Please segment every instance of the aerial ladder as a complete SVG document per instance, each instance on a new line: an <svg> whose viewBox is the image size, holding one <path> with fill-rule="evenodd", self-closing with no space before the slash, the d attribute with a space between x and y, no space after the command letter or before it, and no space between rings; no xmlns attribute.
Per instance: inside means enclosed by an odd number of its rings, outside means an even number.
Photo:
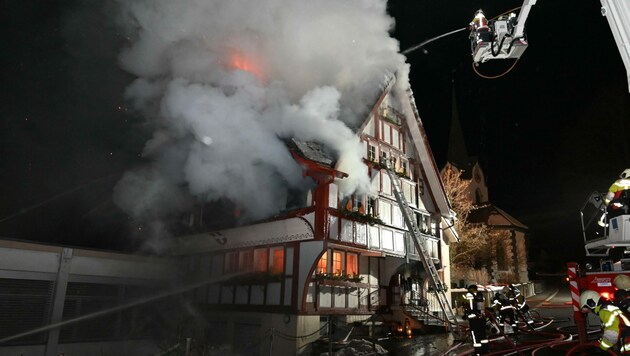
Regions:
<svg viewBox="0 0 630 356"><path fill-rule="evenodd" d="M410 207L406 199L402 193L399 180L396 174L393 172L388 161L385 169L392 183L394 194L411 237L415 247L418 252L421 261L429 276L434 289L437 300L449 323L449 330L459 332L459 324L447 297L446 293L446 289L440 278L432 258L428 253L425 242L425 239L416 223L413 212Z"/></svg>

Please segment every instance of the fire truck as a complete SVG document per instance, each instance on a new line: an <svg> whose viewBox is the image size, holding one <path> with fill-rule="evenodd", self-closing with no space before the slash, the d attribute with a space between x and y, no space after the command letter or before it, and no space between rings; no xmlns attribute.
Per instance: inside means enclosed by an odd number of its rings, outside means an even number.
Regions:
<svg viewBox="0 0 630 356"><path fill-rule="evenodd" d="M587 345L586 316L581 312L579 303L580 292L588 289L598 292L602 297L612 301L615 290L614 279L620 274L630 275L630 211L626 210L622 215L608 218L603 194L592 192L581 209L582 229L586 256L600 258L595 265L587 264L582 267L573 262L568 264L568 279L573 302L574 318L578 331L580 345ZM531 7L535 4L537 0L524 0L518 17L512 13L503 14L488 20L481 10L477 11L470 25L471 54L475 65L498 59L520 59L528 45L524 26ZM607 20L625 66L630 90L630 0L601 0L601 13Z"/></svg>
<svg viewBox="0 0 630 356"><path fill-rule="evenodd" d="M589 196L580 211L586 256L598 258L598 263L594 265L589 263L581 266L573 262L568 263L568 276L574 313L574 318L578 331L579 340L582 344L587 343L586 324L586 318L580 309L579 301L582 290L592 290L598 292L602 298L612 300L617 287L614 283L615 278L620 274L624 274L630 277L630 216L627 205L625 210L619 215L609 218L603 195L597 192L592 192Z"/></svg>

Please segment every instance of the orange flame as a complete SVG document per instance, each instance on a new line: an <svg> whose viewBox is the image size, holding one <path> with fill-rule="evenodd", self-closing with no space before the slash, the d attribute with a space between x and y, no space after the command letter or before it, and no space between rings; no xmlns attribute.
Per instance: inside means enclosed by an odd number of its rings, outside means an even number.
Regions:
<svg viewBox="0 0 630 356"><path fill-rule="evenodd" d="M236 50L232 50L231 53L229 63L228 65L233 68L251 73L255 75L259 80L264 81L265 77L261 68L258 64L251 60L241 52Z"/></svg>

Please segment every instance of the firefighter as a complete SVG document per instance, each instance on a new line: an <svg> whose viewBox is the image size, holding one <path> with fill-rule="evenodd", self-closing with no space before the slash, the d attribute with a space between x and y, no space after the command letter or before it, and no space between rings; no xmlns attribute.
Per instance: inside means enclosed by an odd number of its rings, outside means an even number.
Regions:
<svg viewBox="0 0 630 356"><path fill-rule="evenodd" d="M495 293L493 300L492 307L499 322L499 325L504 333L510 334L514 332L518 332L516 317L516 311L513 303L509 297L510 290L508 286L505 286L499 294L499 292ZM510 329L504 324L511 326L512 331L506 332L506 329Z"/></svg>
<svg viewBox="0 0 630 356"><path fill-rule="evenodd" d="M508 291L507 296L509 301L515 308L517 312L521 312L526 320L527 324L533 324L534 322L529 311L529 306L526 302L525 298L517 287L512 284L508 285Z"/></svg>
<svg viewBox="0 0 630 356"><path fill-rule="evenodd" d="M471 48L474 50L477 46L479 42L491 42L492 40L493 34L490 30L487 19L481 9L476 12L472 21L470 22L469 27L471 31L470 37L471 43Z"/></svg>
<svg viewBox="0 0 630 356"><path fill-rule="evenodd" d="M463 297L464 301L462 302L465 318L468 320L475 354L480 355L487 354L489 350L488 347L488 340L486 335L484 311L484 296L478 289L476 285L471 285L467 287L468 292Z"/></svg>
<svg viewBox="0 0 630 356"><path fill-rule="evenodd" d="M621 309L625 314L630 316L630 277L623 274L618 274L615 278L613 282L617 289L614 294L614 301L615 305Z"/></svg>
<svg viewBox="0 0 630 356"><path fill-rule="evenodd" d="M630 190L630 167L621 173L619 177L610 187L607 194L604 199L604 202L608 209L609 219L616 216L628 213L628 203L630 198L628 190Z"/></svg>
<svg viewBox="0 0 630 356"><path fill-rule="evenodd" d="M619 308L609 301L600 297L599 293L591 290L584 290L580 297L580 305L582 312L587 313L590 311L599 317L602 325L602 336L597 343L602 350L608 350L617 345L617 349L623 353L630 353L630 325L630 321Z"/></svg>

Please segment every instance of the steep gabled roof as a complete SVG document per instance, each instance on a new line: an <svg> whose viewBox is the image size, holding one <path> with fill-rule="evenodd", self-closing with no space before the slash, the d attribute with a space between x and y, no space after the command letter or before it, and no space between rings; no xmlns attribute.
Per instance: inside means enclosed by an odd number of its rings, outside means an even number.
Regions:
<svg viewBox="0 0 630 356"><path fill-rule="evenodd" d="M412 139L413 147L417 157L421 163L423 178L429 188L429 192L439 211L442 216L448 219L453 217L453 213L444 188L428 139L427 135L417 110L412 91L408 88L407 96L408 100L402 100L402 110L406 121L403 123L408 130Z"/></svg>
<svg viewBox="0 0 630 356"><path fill-rule="evenodd" d="M381 93L376 99L371 111L366 115L362 123L352 128L357 133L364 129L370 119L378 110L386 96L397 90L397 97L401 98L402 112L406 120L402 124L410 134L415 155L420 162L422 176L429 193L439 213L446 219L451 219L453 214L444 189L425 130L419 116L411 90L407 89L406 93L396 87L396 77L394 76L386 80ZM323 165L334 167L336 160L335 156L322 144L291 139L289 144L300 156Z"/></svg>
<svg viewBox="0 0 630 356"><path fill-rule="evenodd" d="M502 229L513 229L521 231L525 231L529 228L506 212L490 203L486 203L469 212L468 221L472 223L480 223L485 224L493 228Z"/></svg>

